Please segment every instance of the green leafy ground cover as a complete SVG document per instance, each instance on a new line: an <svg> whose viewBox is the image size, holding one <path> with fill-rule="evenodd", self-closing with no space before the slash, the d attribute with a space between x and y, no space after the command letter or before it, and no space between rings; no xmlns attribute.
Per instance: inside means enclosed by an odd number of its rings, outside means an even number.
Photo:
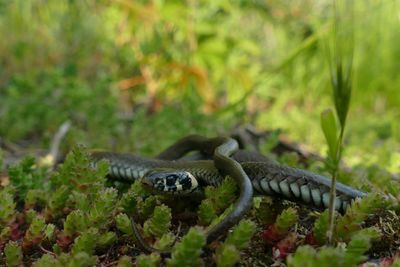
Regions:
<svg viewBox="0 0 400 267"><path fill-rule="evenodd" d="M90 168L88 154L81 148L75 148L56 172L45 172L29 158L9 170L10 184L0 190L1 207L0 212L1 233L0 246L3 252L0 264L11 266L27 265L44 266L92 266L96 264L126 266L135 261L138 266L157 266L162 263L168 266L199 266L203 265L232 266L239 261L246 265L270 264L287 258L287 266L303 266L304 262L318 266L333 266L329 257L322 255L334 253L337 259L334 266L353 266L368 259L363 253L369 252L377 258L388 257L396 252L400 233L398 211L400 207L397 201L387 199L378 194L371 194L367 197L354 203L345 214L337 216L333 239L341 244L336 247L321 247L326 241L326 232L328 228L327 211L310 216L308 209L265 197L256 197L249 218L243 220L229 233L223 242L214 242L211 247L204 251L206 227L219 221L237 193L237 189L233 180L228 179L218 188L206 188L206 198L199 203L191 203L175 197L150 194L137 182L132 185L118 185L119 191L106 180L107 162L102 163L97 169ZM189 230L174 246L171 258L162 260L158 252L145 256L135 244L136 240L133 232L130 217L135 217L147 242L162 250L171 247L176 239L178 224L183 223L182 229ZM288 256L300 246L296 253Z"/></svg>
<svg viewBox="0 0 400 267"><path fill-rule="evenodd" d="M211 135L224 134L236 124L251 123L262 129L282 129L283 135L325 156L327 148L320 125L320 112L332 105L327 51L332 25L332 1L167 1L47 1L0 1L0 36L7 36L0 43L0 142L4 163L13 155L42 154L48 150L53 137L62 123L68 120L72 126L61 145L61 154L65 154L79 143L91 148L100 148L152 156L180 137L193 133ZM237 250L243 250L240 261L244 264L270 263L281 254L306 243L316 247L303 246L285 262L290 266L304 266L307 259L309 266L332 266L331 257L336 254L338 266L350 266L362 261L361 255L373 246L367 254L376 257L393 256L399 246L399 183L392 174L400 173L400 97L398 93L400 65L398 3L386 1L355 1L354 6L354 22L347 27L354 29L353 93L344 141L343 160L350 169L342 173L340 180L366 191L390 193L394 198L384 201L374 194L356 205L344 216L337 218L336 247L320 249L325 237L327 218L326 213L309 215L307 209L297 207L287 210L287 203L270 205L270 199L256 199L253 210L239 234L230 234L225 242L216 244L198 260L227 267L239 260ZM56 174L43 169L32 158L4 171L11 183L0 190L0 224L1 264L19 265L22 260L27 264L38 261L37 266L59 265L88 266L101 262L127 266L132 259L142 266L155 266L160 260L157 255L135 257L140 253L134 246L127 219L137 210L139 220L148 239L161 247L169 245L177 228L175 216L184 210L171 200L148 196L137 185L109 187L105 180L105 168L95 171L88 168L83 151L78 149ZM198 255L203 239L201 230L194 228L187 239L180 239L176 247L176 254L164 264L175 265L183 263L189 255ZM198 208L200 213L183 225L203 225L215 220L226 207L211 209L216 200L208 197ZM309 168L314 171L327 174L325 165L320 162L311 162ZM171 216L171 227L159 229L157 219ZM290 165L297 164L296 157L285 154L277 160ZM257 229L248 249L243 248L255 224ZM268 143L262 146L263 153L269 153L272 145ZM262 237L277 238L272 244L266 244Z"/></svg>

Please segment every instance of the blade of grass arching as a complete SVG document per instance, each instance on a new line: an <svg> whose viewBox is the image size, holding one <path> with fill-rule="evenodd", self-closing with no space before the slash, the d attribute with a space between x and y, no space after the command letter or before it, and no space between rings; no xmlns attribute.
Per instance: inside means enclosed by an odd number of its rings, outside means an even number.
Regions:
<svg viewBox="0 0 400 267"><path fill-rule="evenodd" d="M273 66L272 72L278 72L280 71L292 63L298 56L312 47L317 44L321 37L321 36L325 35L328 29L328 25L322 25L319 30L312 35L305 39L297 48L292 51L289 52L287 57L286 57L278 64L274 67Z"/></svg>
<svg viewBox="0 0 400 267"><path fill-rule="evenodd" d="M236 102L232 103L229 104L216 111L215 114L217 117L223 114L226 114L234 111L238 108L241 108L246 106L245 103L250 96L256 91L256 87L258 87L256 85L251 88L245 91L241 97Z"/></svg>
<svg viewBox="0 0 400 267"><path fill-rule="evenodd" d="M353 10L353 4L351 0L334 0L334 18L333 41L332 53L329 53L329 64L330 68L331 84L333 92L333 98L337 117L340 123L339 134L336 144L335 152L331 151L328 155L329 166L331 170L332 178L329 203L329 226L327 234L329 244L333 243L334 224L335 212L336 186L337 179L339 175L339 166L342 154L342 149L343 139L347 116L349 108L352 88L352 78L351 74L352 70L353 50L353 27L354 23Z"/></svg>

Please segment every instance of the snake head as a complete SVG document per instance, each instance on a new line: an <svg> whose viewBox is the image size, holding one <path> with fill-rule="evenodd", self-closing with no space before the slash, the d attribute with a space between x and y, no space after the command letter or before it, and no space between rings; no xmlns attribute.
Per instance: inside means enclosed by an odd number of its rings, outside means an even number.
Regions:
<svg viewBox="0 0 400 267"><path fill-rule="evenodd" d="M149 174L142 178L141 182L146 186L156 191L162 193L160 192L171 194L181 194L190 193L198 187L198 182L196 178L190 173L185 171L156 171Z"/></svg>

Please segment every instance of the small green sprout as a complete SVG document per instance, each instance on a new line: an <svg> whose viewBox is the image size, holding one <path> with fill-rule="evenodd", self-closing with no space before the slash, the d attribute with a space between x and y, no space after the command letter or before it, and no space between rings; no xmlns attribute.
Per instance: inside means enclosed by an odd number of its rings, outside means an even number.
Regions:
<svg viewBox="0 0 400 267"><path fill-rule="evenodd" d="M8 172L10 179L11 184L17 189L18 195L21 200L24 200L29 190L36 189L43 189L44 185L45 185L44 180L46 177L45 172L46 174L46 169L41 169L36 166L35 158L31 157L25 157L20 163L9 168Z"/></svg>
<svg viewBox="0 0 400 267"><path fill-rule="evenodd" d="M156 196L149 196L143 201L138 202L138 211L141 218L145 219L149 218L152 213L153 213L157 203L157 199Z"/></svg>
<svg viewBox="0 0 400 267"><path fill-rule="evenodd" d="M174 242L176 238L172 233L169 232L165 234L160 238L155 241L154 246L157 249L161 250L165 250L171 247Z"/></svg>
<svg viewBox="0 0 400 267"><path fill-rule="evenodd" d="M106 229L108 225L112 222L113 211L117 200L117 193L116 189L112 188L106 188L99 191L94 199L90 210L88 215L88 219L91 225L100 229Z"/></svg>
<svg viewBox="0 0 400 267"><path fill-rule="evenodd" d="M191 228L189 231L182 239L174 248L171 258L167 260L167 267L192 266L200 266L202 262L200 256L202 251L202 247L205 245L206 241L205 235L201 229L195 228Z"/></svg>
<svg viewBox="0 0 400 267"><path fill-rule="evenodd" d="M279 234L283 234L287 233L292 226L298 221L298 217L297 212L294 208L288 208L284 210L283 210L281 214L279 215L278 216L275 223L276 228Z"/></svg>
<svg viewBox="0 0 400 267"><path fill-rule="evenodd" d="M380 233L378 229L374 228L366 228L361 230L354 234L347 246L346 250L345 261L352 265L356 265L363 261L367 260L369 258L363 255L363 254L370 249L371 245L371 241L378 239L380 237Z"/></svg>
<svg viewBox="0 0 400 267"><path fill-rule="evenodd" d="M106 177L108 170L108 164L104 161L99 162L95 168L90 167L90 162L88 153L81 147L77 146L68 154L66 159L59 169L58 172L53 175L50 180L50 188L56 189L64 185L70 190L74 189L79 192L91 193L96 194L100 188L102 188L106 181Z"/></svg>
<svg viewBox="0 0 400 267"><path fill-rule="evenodd" d="M171 209L165 205L161 205L156 207L155 208L152 217L144 223L144 229L143 229L146 236L150 236L152 235L159 238L166 233L169 229L171 225Z"/></svg>
<svg viewBox="0 0 400 267"><path fill-rule="evenodd" d="M5 240L8 240L11 234L11 229L8 225L7 227L2 228L0 233L0 241L1 239L4 243Z"/></svg>
<svg viewBox="0 0 400 267"><path fill-rule="evenodd" d="M0 204L1 202L0 209L0 226L4 226L8 224L11 220L12 221L15 215L15 210L16 204L13 197L12 191L13 191L12 187L7 187L5 188L0 189Z"/></svg>
<svg viewBox="0 0 400 267"><path fill-rule="evenodd" d="M325 211L321 213L317 220L316 220L314 224L313 233L317 243L319 244L323 244L326 242L327 238L326 233L329 227L329 212L327 208Z"/></svg>
<svg viewBox="0 0 400 267"><path fill-rule="evenodd" d="M139 267L157 267L159 264L161 260L161 258L159 254L153 253L149 255L139 255L136 259L136 266Z"/></svg>
<svg viewBox="0 0 400 267"><path fill-rule="evenodd" d="M62 266L58 260L53 256L49 254L44 254L41 258L37 260L34 264L35 267L46 267L51 266L58 267L62 267Z"/></svg>
<svg viewBox="0 0 400 267"><path fill-rule="evenodd" d="M54 240L55 236L55 234L56 228L54 224L47 224L45 229L44 232L44 236L47 240L52 241Z"/></svg>
<svg viewBox="0 0 400 267"><path fill-rule="evenodd" d="M46 201L45 196L46 198L46 193L44 190L36 189L32 189L28 191L25 198L25 209L29 209L35 207L33 206L38 205L42 206L45 205Z"/></svg>
<svg viewBox="0 0 400 267"><path fill-rule="evenodd" d="M18 243L14 241L11 241L5 246L4 251L5 257L7 265L11 267L22 266L22 262L23 258L22 250Z"/></svg>
<svg viewBox="0 0 400 267"><path fill-rule="evenodd" d="M87 216L80 210L75 210L70 213L66 218L65 222L64 223L64 230L65 234L69 236L73 236L84 231L88 228L88 223Z"/></svg>
<svg viewBox="0 0 400 267"><path fill-rule="evenodd" d="M118 202L117 206L119 207L119 211L126 214L131 215L133 215L135 211L137 208L137 194L132 191L133 190L129 190L123 194L122 195Z"/></svg>
<svg viewBox="0 0 400 267"><path fill-rule="evenodd" d="M109 246L117 241L117 235L113 232L107 232L103 234L102 234L98 237L97 244L96 246L100 248L105 248L109 247Z"/></svg>
<svg viewBox="0 0 400 267"><path fill-rule="evenodd" d="M123 233L128 235L129 236L133 236L133 231L131 221L127 215L122 213L116 216L115 219L117 229Z"/></svg>
<svg viewBox="0 0 400 267"><path fill-rule="evenodd" d="M256 230L256 226L254 222L251 221L246 219L241 221L240 222L233 230L228 236L225 241L224 244L229 244L233 245L237 248L239 249L243 249L247 247L249 242L251 238L254 234Z"/></svg>
<svg viewBox="0 0 400 267"><path fill-rule="evenodd" d="M217 249L215 257L216 262L218 267L225 267L232 266L240 261L240 250L248 246L249 241L255 232L256 228L255 224L249 220L242 220L234 229L228 236L223 244Z"/></svg>
<svg viewBox="0 0 400 267"><path fill-rule="evenodd" d="M46 224L44 218L40 216L35 216L32 221L25 235L23 245L24 249L28 249L35 245L39 244L44 238L44 232L46 228Z"/></svg>
<svg viewBox="0 0 400 267"><path fill-rule="evenodd" d="M353 234L361 229L364 222L369 216L373 214L379 209L385 206L385 202L381 195L372 193L367 196L361 199L354 201L343 216L339 216L336 227L335 236L339 241L349 241Z"/></svg>
<svg viewBox="0 0 400 267"><path fill-rule="evenodd" d="M89 255L93 255L96 244L98 241L98 236L99 234L97 229L95 228L90 228L90 229L84 232L79 236L76 238L73 246L71 250L72 255L76 255L79 253L84 252L88 254Z"/></svg>
<svg viewBox="0 0 400 267"><path fill-rule="evenodd" d="M119 267L131 267L132 265L132 258L128 256L125 255L120 257L116 266Z"/></svg>
<svg viewBox="0 0 400 267"><path fill-rule="evenodd" d="M65 185L61 185L61 186L57 188L53 191L50 194L50 195L49 199L47 203L47 207L45 211L46 215L46 218L57 218L62 216L63 214L63 210L69 197L70 197L70 192L67 186Z"/></svg>
<svg viewBox="0 0 400 267"><path fill-rule="evenodd" d="M218 216L212 200L207 198L208 199L203 200L200 206L199 207L198 213L199 223L201 225L205 225L210 224L213 220L217 218L217 216Z"/></svg>
<svg viewBox="0 0 400 267"><path fill-rule="evenodd" d="M236 196L237 186L233 179L228 177L224 179L221 185L217 187L208 186L205 190L205 194L206 198L202 202L199 207L198 213L199 221L201 225L213 224L222 218L218 218L218 214L225 211L229 205L229 203L233 203Z"/></svg>
<svg viewBox="0 0 400 267"><path fill-rule="evenodd" d="M228 244L223 244L222 246L217 249L215 259L217 266L218 267L228 267L232 266L238 262L239 262L240 258L240 254L238 250L234 245Z"/></svg>
<svg viewBox="0 0 400 267"><path fill-rule="evenodd" d="M73 255L67 254L62 254L59 258L59 260L61 264L61 266L72 267L90 267L95 266L98 261L98 259L96 256L92 256L85 252L79 252Z"/></svg>

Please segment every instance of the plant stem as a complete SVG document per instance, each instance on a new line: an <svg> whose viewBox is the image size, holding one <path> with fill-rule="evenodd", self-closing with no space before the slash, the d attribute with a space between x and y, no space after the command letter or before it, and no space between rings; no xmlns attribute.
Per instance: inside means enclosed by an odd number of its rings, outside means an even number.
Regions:
<svg viewBox="0 0 400 267"><path fill-rule="evenodd" d="M335 214L336 187L337 178L339 175L339 167L341 158L342 146L344 131L344 125L340 127L340 133L339 138L337 144L337 152L335 156L332 173L332 177L330 193L329 206L328 227L327 236L328 240L328 244L331 245L333 244L334 222Z"/></svg>

